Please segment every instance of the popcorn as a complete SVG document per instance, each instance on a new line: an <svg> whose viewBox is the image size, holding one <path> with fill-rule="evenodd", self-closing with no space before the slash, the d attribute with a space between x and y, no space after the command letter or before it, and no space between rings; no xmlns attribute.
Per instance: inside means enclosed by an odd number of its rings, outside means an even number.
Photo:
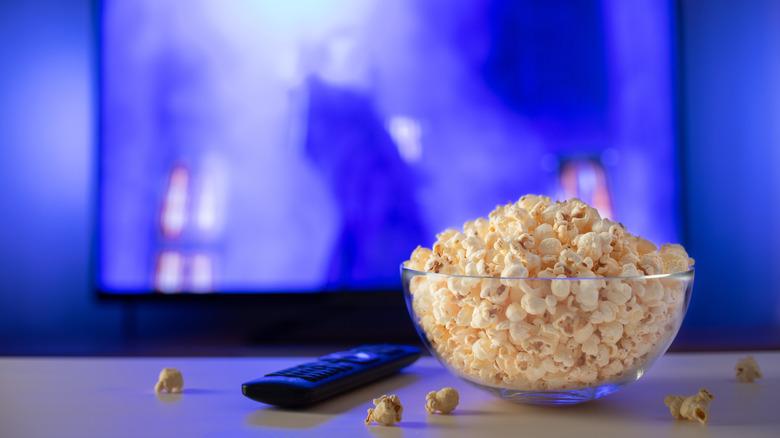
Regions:
<svg viewBox="0 0 780 438"><path fill-rule="evenodd" d="M368 425L374 422L388 426L401 422L402 418L403 407L397 395L393 394L394 395L382 395L381 398L375 399L373 401L375 408L368 409L368 415L365 420L365 424Z"/></svg>
<svg viewBox="0 0 780 438"><path fill-rule="evenodd" d="M697 421L703 424L708 423L710 403L714 396L703 387L698 393L688 397L677 395L667 395L664 399L665 404L670 408L671 415L678 419L687 419Z"/></svg>
<svg viewBox="0 0 780 438"><path fill-rule="evenodd" d="M745 358L740 358L735 366L736 376L737 381L742 382L753 382L754 379L763 377L759 366L752 355L749 355Z"/></svg>
<svg viewBox="0 0 780 438"><path fill-rule="evenodd" d="M525 294L521 300L521 306L523 310L529 314L534 315L539 315L543 313L546 309L546 305L544 300L538 297L534 296L530 294Z"/></svg>
<svg viewBox="0 0 780 438"><path fill-rule="evenodd" d="M409 286L413 310L431 345L453 368L480 383L521 390L563 390L589 388L636 372L676 331L685 301L686 279L673 277L649 278L644 276L687 272L694 263L682 246L675 244L657 245L628 232L623 225L601 217L597 211L578 199L560 202L544 196L526 195L514 203L498 206L485 218L468 221L461 230L449 229L439 234L432 249L417 247L403 266L410 269L454 276L450 277L421 276L413 278Z"/></svg>
<svg viewBox="0 0 780 438"><path fill-rule="evenodd" d="M459 394L454 388L446 387L438 391L432 391L427 394L425 408L429 414L433 414L437 411L443 414L448 414L456 408L459 402Z"/></svg>
<svg viewBox="0 0 780 438"><path fill-rule="evenodd" d="M181 373L179 370L171 368L164 368L159 375L158 381L155 386L155 392L159 393L163 391L163 390L169 393L177 393L182 391L183 385L183 378Z"/></svg>

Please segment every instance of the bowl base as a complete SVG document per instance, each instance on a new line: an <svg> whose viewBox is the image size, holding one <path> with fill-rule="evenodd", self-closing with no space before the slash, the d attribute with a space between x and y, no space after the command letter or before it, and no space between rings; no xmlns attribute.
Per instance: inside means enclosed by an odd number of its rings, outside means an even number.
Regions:
<svg viewBox="0 0 780 438"><path fill-rule="evenodd" d="M608 384L593 388L565 390L561 391L528 391L509 389L503 389L481 385L474 382L466 381L470 384L489 393L498 398L512 402L537 405L572 405L596 399L612 393L620 389L623 385Z"/></svg>

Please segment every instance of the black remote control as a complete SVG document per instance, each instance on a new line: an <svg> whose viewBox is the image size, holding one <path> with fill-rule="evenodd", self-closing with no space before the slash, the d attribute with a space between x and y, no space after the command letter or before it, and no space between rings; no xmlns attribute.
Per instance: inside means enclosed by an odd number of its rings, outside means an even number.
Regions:
<svg viewBox="0 0 780 438"><path fill-rule="evenodd" d="M287 408L304 407L324 400L368 383L391 375L414 362L421 354L421 350L415 347L390 344L372 344L360 346L346 351L332 353L318 358L318 360L267 374L262 378L242 384L242 393L248 398L264 403Z"/></svg>

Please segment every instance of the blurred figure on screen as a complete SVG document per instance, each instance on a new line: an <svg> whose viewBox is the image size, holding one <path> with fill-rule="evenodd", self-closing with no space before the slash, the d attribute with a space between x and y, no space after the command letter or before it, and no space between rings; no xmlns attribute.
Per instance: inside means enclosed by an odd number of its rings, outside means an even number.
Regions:
<svg viewBox="0 0 780 438"><path fill-rule="evenodd" d="M305 152L328 182L341 217L341 226L334 244L327 276L327 287L337 289L341 286L366 287L376 284L379 276L384 284L392 284L398 278L398 266L424 238L422 223L414 195L414 174L403 160L375 104L370 79L371 66L366 64L368 57L360 53L360 47L352 42L349 33L340 32L325 41L323 46L316 48L315 64L304 85L308 96L305 135Z"/></svg>

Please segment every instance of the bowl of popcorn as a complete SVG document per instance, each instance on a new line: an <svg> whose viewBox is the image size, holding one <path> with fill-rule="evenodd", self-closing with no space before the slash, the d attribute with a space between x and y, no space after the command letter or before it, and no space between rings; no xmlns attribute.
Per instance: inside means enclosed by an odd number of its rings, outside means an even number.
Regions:
<svg viewBox="0 0 780 438"><path fill-rule="evenodd" d="M506 400L537 404L572 404L603 397L639 379L670 346L679 329L689 303L694 278L693 261L679 244L666 244L660 247L628 232L622 224L600 217L598 211L577 199L559 202L544 196L525 195L516 202L496 207L487 217L467 222L461 230L449 229L439 234L432 248L417 247L400 269L407 308L426 347L450 372L470 384Z"/></svg>

